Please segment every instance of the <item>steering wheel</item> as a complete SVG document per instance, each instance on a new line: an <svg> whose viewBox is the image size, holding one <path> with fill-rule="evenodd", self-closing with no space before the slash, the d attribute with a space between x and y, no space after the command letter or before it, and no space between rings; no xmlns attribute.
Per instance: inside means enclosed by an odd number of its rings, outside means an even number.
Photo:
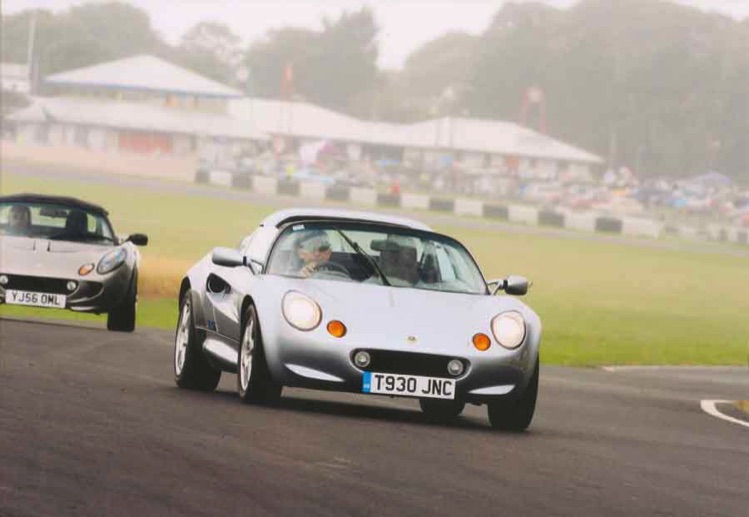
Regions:
<svg viewBox="0 0 749 517"><path fill-rule="evenodd" d="M319 265L315 268L315 272L322 272L338 276L345 276L346 278L350 278L350 273L345 267L340 264L333 262L329 261Z"/></svg>

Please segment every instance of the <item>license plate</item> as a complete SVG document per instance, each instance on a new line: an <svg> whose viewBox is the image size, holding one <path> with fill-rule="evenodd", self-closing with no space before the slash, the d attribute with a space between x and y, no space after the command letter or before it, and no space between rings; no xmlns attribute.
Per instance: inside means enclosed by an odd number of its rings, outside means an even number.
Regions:
<svg viewBox="0 0 749 517"><path fill-rule="evenodd" d="M449 399L455 399L455 380L449 379L419 376L370 372L364 372L362 392L376 394L386 394L402 396Z"/></svg>
<svg viewBox="0 0 749 517"><path fill-rule="evenodd" d="M66 295L13 290L6 290L6 291L5 300L7 304L59 308L65 308L66 302Z"/></svg>

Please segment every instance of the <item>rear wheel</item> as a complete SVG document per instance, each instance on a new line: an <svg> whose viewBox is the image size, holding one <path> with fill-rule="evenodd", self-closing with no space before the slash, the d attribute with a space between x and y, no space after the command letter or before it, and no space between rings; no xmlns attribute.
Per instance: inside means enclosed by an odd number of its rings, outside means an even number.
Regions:
<svg viewBox="0 0 749 517"><path fill-rule="evenodd" d="M175 335L174 364L175 383L181 388L205 391L213 391L220 381L221 371L213 368L208 362L201 349L202 340L198 330L194 328L192 304L190 293L186 292L180 303L180 314Z"/></svg>
<svg viewBox="0 0 749 517"><path fill-rule="evenodd" d="M491 426L496 429L517 432L523 432L530 424L534 415L537 398L540 368L538 359L537 358L534 371L528 385L523 393L516 399L494 401L488 404L488 415Z"/></svg>
<svg viewBox="0 0 749 517"><path fill-rule="evenodd" d="M238 393L241 401L245 403L272 405L278 402L281 395L282 387L273 381L266 361L256 308L251 304L245 312L243 320L244 323L238 357L238 373L237 377Z"/></svg>
<svg viewBox="0 0 749 517"><path fill-rule="evenodd" d="M441 423L446 423L455 420L462 412L465 406L465 402L460 400L427 399L423 398L419 400L422 411L430 421Z"/></svg>
<svg viewBox="0 0 749 517"><path fill-rule="evenodd" d="M130 287L122 302L107 313L107 329L111 331L128 332L133 332L135 328L136 316L137 292L137 283L138 279L136 270L133 274Z"/></svg>

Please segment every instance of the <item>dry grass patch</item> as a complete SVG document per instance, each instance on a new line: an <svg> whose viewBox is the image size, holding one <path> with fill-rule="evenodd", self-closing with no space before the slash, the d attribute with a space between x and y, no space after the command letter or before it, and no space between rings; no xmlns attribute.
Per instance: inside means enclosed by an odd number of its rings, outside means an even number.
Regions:
<svg viewBox="0 0 749 517"><path fill-rule="evenodd" d="M188 260L160 257L143 256L141 263L139 274L139 297L148 299L167 298L172 298L176 299L179 291L179 285L186 272L194 263Z"/></svg>

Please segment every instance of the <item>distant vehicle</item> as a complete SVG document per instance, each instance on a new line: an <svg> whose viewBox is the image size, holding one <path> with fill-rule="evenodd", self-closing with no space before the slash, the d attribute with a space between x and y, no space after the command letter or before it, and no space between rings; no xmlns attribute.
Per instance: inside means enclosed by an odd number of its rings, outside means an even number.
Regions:
<svg viewBox="0 0 749 517"><path fill-rule="evenodd" d="M592 206L594 210L616 215L638 215L643 214L645 210L643 205L638 201L636 199L624 196L612 196L608 201L601 203L597 203Z"/></svg>
<svg viewBox="0 0 749 517"><path fill-rule="evenodd" d="M100 314L107 313L107 329L115 331L134 331L136 320L137 283L140 254L134 245L147 245L148 237L142 234L133 234L123 240L117 237L108 218L108 213L102 207L73 198L32 194L19 194L0 197L0 303L63 309Z"/></svg>
<svg viewBox="0 0 749 517"><path fill-rule="evenodd" d="M525 278L513 276L487 283L469 252L456 239L436 233L417 221L384 215L340 210L292 209L272 213L236 249L216 248L188 270L182 281L179 296L180 314L175 335L174 368L176 384L183 389L214 390L223 372L237 373L237 391L242 402L268 404L277 402L284 386L417 398L425 415L441 422L459 416L466 403L487 404L490 424L497 428L522 432L530 423L535 411L539 374L540 319L534 311L515 297L494 295L502 289L508 295L526 294L529 284Z"/></svg>
<svg viewBox="0 0 749 517"><path fill-rule="evenodd" d="M533 183L526 186L522 191L522 198L526 201L547 206L551 206L559 204L563 197L564 193L561 185L554 183Z"/></svg>

